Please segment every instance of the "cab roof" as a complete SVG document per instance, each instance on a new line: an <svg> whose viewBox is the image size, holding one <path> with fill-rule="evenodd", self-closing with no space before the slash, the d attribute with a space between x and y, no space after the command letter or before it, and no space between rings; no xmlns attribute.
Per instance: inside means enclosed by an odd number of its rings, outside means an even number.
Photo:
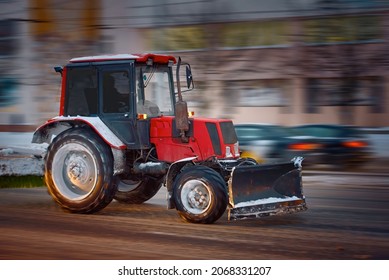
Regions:
<svg viewBox="0 0 389 280"><path fill-rule="evenodd" d="M148 53L144 54L113 54L105 55L89 56L74 58L70 59L70 63L74 63L97 62L114 61L121 60L134 60L137 62L144 63L148 61L150 59L155 63L164 64L168 64L170 60L174 62L172 63L176 63L176 60L174 56L155 54Z"/></svg>

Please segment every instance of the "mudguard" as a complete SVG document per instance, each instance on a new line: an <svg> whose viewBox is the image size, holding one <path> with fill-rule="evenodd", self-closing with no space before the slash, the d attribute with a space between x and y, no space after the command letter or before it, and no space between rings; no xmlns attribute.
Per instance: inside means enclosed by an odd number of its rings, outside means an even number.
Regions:
<svg viewBox="0 0 389 280"><path fill-rule="evenodd" d="M59 133L68 129L75 125L82 123L92 128L111 148L116 149L122 150L126 148L126 145L109 129L99 117L86 117L82 116L72 117L59 116L49 120L44 124L38 128L34 133L32 143L50 143L52 135L58 135Z"/></svg>
<svg viewBox="0 0 389 280"><path fill-rule="evenodd" d="M33 135L32 143L45 143L50 144L52 140L53 136L57 135L66 130L78 125L85 125L89 127L107 143L110 147L113 155L114 161L114 175L119 174L125 172L126 168L124 153L126 146L102 121L99 117L85 117L81 116L73 117L58 116L49 120L44 124L38 128L36 130Z"/></svg>
<svg viewBox="0 0 389 280"><path fill-rule="evenodd" d="M291 162L276 164L269 164L245 166L238 166L233 169L228 183L229 199L228 219L231 220L251 218L302 211L307 210L305 199L302 190L301 165L302 158L294 158Z"/></svg>

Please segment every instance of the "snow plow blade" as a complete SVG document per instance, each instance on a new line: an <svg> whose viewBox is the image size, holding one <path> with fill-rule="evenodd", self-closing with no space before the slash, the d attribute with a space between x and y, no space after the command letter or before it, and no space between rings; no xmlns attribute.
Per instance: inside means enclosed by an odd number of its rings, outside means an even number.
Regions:
<svg viewBox="0 0 389 280"><path fill-rule="evenodd" d="M289 162L276 164L269 164L246 166L239 166L233 169L228 185L229 199L228 219L233 220L255 218L266 216L299 212L307 209L305 199L302 190L301 165L302 158L298 157Z"/></svg>

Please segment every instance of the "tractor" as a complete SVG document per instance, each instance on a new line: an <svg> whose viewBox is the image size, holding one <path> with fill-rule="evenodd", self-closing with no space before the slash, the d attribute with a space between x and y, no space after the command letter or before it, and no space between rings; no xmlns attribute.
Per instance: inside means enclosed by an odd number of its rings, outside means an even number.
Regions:
<svg viewBox="0 0 389 280"><path fill-rule="evenodd" d="M73 58L64 66L53 67L61 76L60 108L58 116L51 118L35 130L32 143L49 143L45 159L45 183L51 196L64 210L74 213L94 213L104 208L114 200L127 204L140 204L152 198L162 187L166 188L168 209L175 209L183 220L194 223L215 223L227 210L227 220L253 218L302 211L308 209L302 189L302 157L297 157L285 162L259 165L254 159L241 157L233 122L228 119L194 117L188 110L188 106L181 93L194 89L191 66L172 55L147 54L134 54L103 55Z"/></svg>

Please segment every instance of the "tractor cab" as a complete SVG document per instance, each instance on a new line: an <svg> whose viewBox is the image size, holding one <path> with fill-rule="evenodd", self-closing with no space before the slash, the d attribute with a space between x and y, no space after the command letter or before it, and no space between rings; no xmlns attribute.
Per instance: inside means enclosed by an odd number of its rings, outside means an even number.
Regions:
<svg viewBox="0 0 389 280"><path fill-rule="evenodd" d="M175 57L161 55L145 54L143 55L112 55L84 57L71 59L69 63L64 68L56 67L56 71L62 73L63 83L61 95L60 116L99 117L129 149L150 148L147 130L150 118L165 116L174 116L176 99L173 66L176 62ZM193 82L189 64L186 70L188 90L193 88Z"/></svg>
<svg viewBox="0 0 389 280"><path fill-rule="evenodd" d="M71 59L69 64L57 72L65 73L65 80L69 81L66 92L62 92L61 105L62 111L59 115L80 115L84 116L114 114L120 114L130 118L146 118L137 114L147 114L147 117L165 116L174 115L175 93L175 85L173 77L173 66L176 61L174 57L161 55L144 54L146 55L121 55L84 57ZM186 70L188 90L193 88L193 82L189 64Z"/></svg>

